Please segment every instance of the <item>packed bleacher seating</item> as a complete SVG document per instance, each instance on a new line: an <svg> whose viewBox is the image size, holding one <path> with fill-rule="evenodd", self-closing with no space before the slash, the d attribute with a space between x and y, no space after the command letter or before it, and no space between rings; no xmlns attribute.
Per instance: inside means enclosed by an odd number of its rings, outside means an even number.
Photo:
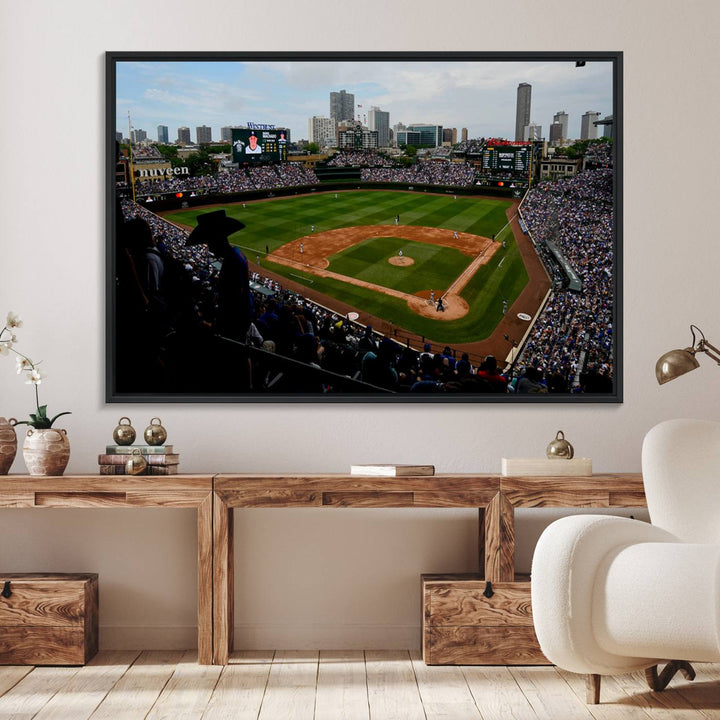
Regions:
<svg viewBox="0 0 720 720"><path fill-rule="evenodd" d="M336 153L327 163L327 167L378 167L393 166L395 163L387 156L374 150L357 150L351 151L346 150Z"/></svg>
<svg viewBox="0 0 720 720"><path fill-rule="evenodd" d="M389 182L445 186L466 187L472 185L475 175L475 171L473 167L465 163L453 163L430 160L406 167L365 168L361 170L361 180L368 182Z"/></svg>
<svg viewBox="0 0 720 720"><path fill-rule="evenodd" d="M613 271L614 259L613 240L612 169L588 169L572 179L541 183L527 195L521 209L523 219L537 250L553 279L553 292L546 306L534 325L519 359L519 366L538 369L546 385L551 377L556 384L574 391L609 392L612 388L613 366ZM563 276L547 249L546 242L554 242L582 280L582 292L563 290Z"/></svg>
<svg viewBox="0 0 720 720"><path fill-rule="evenodd" d="M589 168L598 167L609 167L613 165L612 156L612 144L609 142L597 142L589 145L584 156L584 166Z"/></svg>
<svg viewBox="0 0 720 720"><path fill-rule="evenodd" d="M271 189L281 187L296 187L317 184L318 180L314 171L298 163L283 163L278 165L265 165L191 177L179 176L163 180L143 180L136 183L136 192L140 195L148 195L181 192L218 193L239 193L262 189Z"/></svg>

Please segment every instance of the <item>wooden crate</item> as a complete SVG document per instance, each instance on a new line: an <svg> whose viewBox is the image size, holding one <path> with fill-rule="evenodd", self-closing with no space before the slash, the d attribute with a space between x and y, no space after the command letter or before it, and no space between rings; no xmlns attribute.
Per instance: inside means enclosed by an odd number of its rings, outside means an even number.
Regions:
<svg viewBox="0 0 720 720"><path fill-rule="evenodd" d="M98 574L61 574L41 573L27 574L11 573L0 576L0 665L82 665L89 661L98 651Z"/></svg>
<svg viewBox="0 0 720 720"><path fill-rule="evenodd" d="M533 626L530 598L529 576L516 576L516 582L491 583L492 597L484 596L487 584L478 574L460 574L422 575L423 611L423 660L430 665L522 665L550 664L540 650Z"/></svg>

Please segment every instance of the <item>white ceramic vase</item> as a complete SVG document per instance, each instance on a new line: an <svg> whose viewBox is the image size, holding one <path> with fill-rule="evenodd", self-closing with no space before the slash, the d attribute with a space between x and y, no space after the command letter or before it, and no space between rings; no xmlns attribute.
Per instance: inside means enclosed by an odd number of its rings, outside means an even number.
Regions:
<svg viewBox="0 0 720 720"><path fill-rule="evenodd" d="M46 429L37 429L29 427L23 443L23 456L30 475L37 476L57 476L62 475L68 463L70 455L70 444L65 430L52 428Z"/></svg>

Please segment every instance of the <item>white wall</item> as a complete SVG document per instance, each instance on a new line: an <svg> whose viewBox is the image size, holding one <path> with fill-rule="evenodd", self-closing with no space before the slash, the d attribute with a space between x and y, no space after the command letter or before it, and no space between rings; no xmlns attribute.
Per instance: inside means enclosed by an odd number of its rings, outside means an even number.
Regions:
<svg viewBox="0 0 720 720"><path fill-rule="evenodd" d="M689 341L688 325L694 321L719 343L717 272L720 258L716 213L720 148L711 128L720 110L719 5L713 0L607 0L603 3L574 0L515 0L505 13L497 2L458 0L444 12L435 2L367 2L342 5L344 29L336 31L337 2L276 0L271 7L287 12L286 23L274 23L272 33L257 32L261 23L243 23L245 3L226 0L161 0L121 3L104 0L0 0L0 99L0 317L10 308L24 318L21 349L42 360L49 377L40 390L51 411L73 410L64 424L73 442L69 472L91 472L119 417L127 413L140 429L158 414L181 453L183 471L344 472L352 462L433 462L440 472L499 471L500 457L539 455L561 427L581 455L592 457L596 471L638 471L641 437L655 422L674 416L716 417L720 377L711 365L660 389L652 372L658 354ZM494 405L111 405L104 404L104 50L621 50L625 52L624 404L501 407ZM475 515L464 511L259 511L237 513L237 574L247 580L237 591L239 636L250 644L283 647L403 646L418 641L420 572L472 570ZM0 570L99 570L104 645L188 645L194 641L195 522L191 511L5 511L0 512ZM32 390L20 382L9 359L0 357L0 415L21 417L32 409ZM519 564L527 566L538 517L523 512L519 525ZM25 472L20 457L12 471Z"/></svg>

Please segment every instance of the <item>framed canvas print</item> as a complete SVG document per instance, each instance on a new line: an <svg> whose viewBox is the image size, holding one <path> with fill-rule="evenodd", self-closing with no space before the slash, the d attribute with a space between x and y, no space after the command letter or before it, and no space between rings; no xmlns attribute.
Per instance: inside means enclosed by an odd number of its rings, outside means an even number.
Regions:
<svg viewBox="0 0 720 720"><path fill-rule="evenodd" d="M622 52L558 53L144 53L108 52L107 57L107 401L179 401L568 402L621 402L622 154Z"/></svg>

